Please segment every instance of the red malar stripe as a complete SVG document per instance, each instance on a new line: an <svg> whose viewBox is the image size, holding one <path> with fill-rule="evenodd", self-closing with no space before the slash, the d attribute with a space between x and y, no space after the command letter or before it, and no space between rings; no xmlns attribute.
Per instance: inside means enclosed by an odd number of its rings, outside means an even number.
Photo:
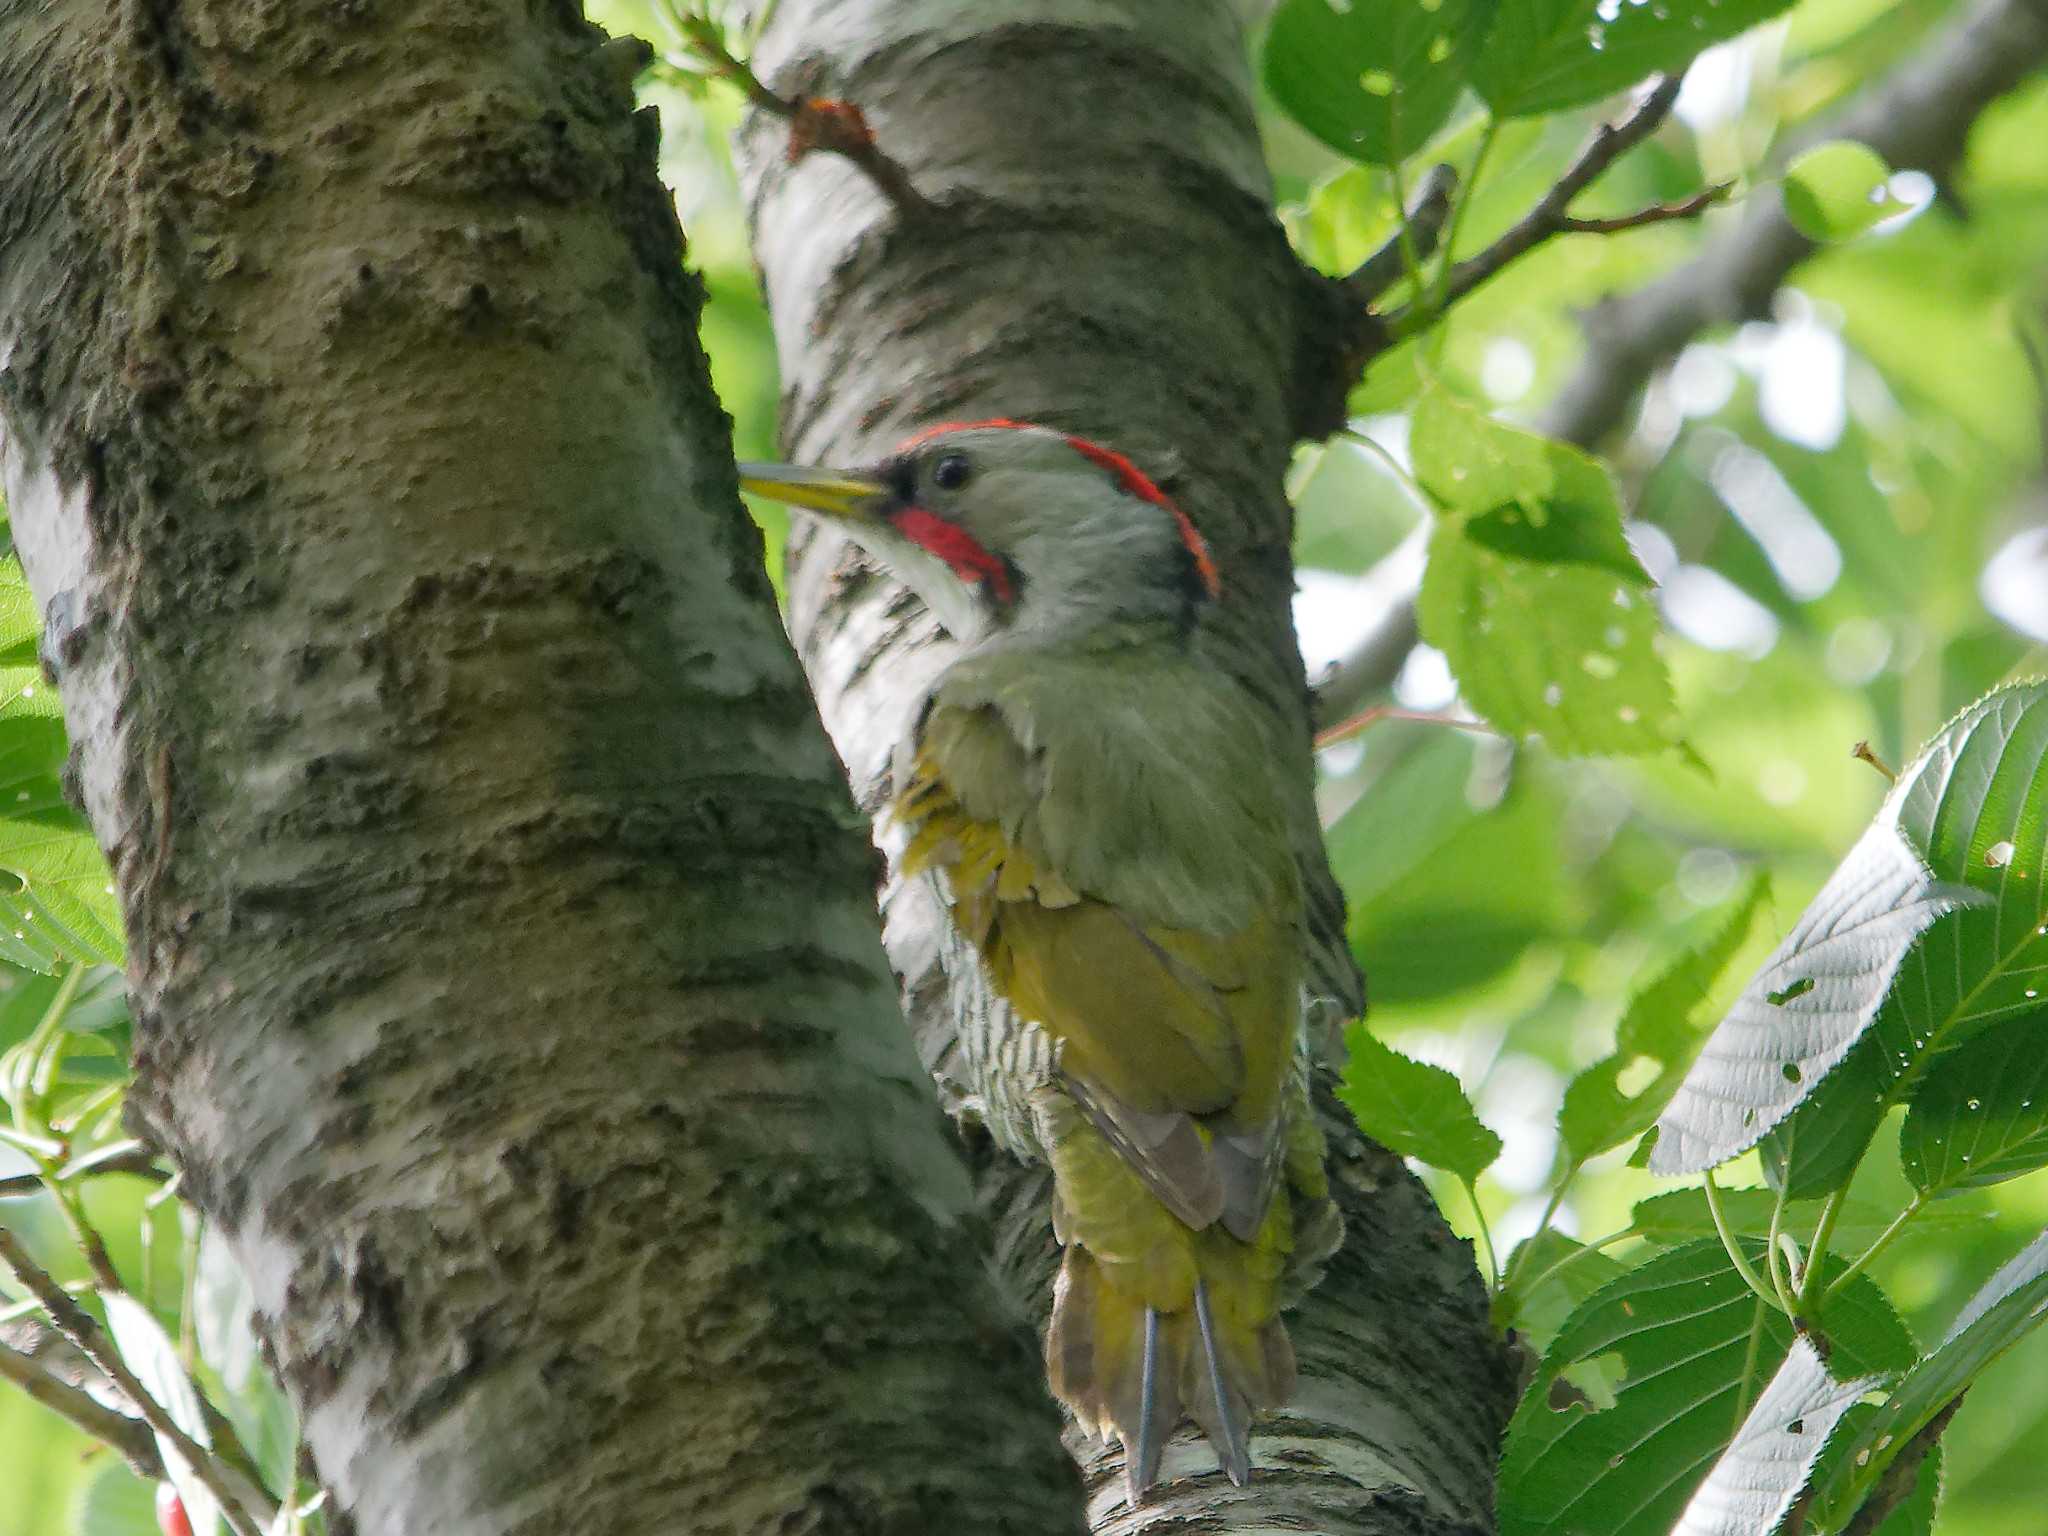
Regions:
<svg viewBox="0 0 2048 1536"><path fill-rule="evenodd" d="M1120 489L1165 510L1174 519L1183 543L1191 555L1204 588L1212 600L1221 596L1220 576L1203 537L1183 510L1126 456L1074 434L1060 434L1073 449L1112 474ZM1006 602L1010 596L1008 571L973 538L947 523L948 535L933 534L934 543L906 528L900 515L896 523L906 534L941 556L962 576L1000 571L1000 584L990 575L991 586ZM940 423L918 431L898 444L896 453L905 453L938 437L955 432L980 429L1048 430L1030 423L1000 416L971 421ZM939 542L955 550L964 545L973 555L965 564Z"/></svg>
<svg viewBox="0 0 2048 1536"><path fill-rule="evenodd" d="M1014 586L1008 566L964 529L922 507L909 506L891 514L890 522L902 535L941 558L963 581L983 581L998 600L1006 604L1015 598Z"/></svg>

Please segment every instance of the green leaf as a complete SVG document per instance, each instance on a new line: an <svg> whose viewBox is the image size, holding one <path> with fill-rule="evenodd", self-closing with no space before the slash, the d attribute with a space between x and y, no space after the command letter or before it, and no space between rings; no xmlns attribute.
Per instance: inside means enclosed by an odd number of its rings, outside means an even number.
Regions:
<svg viewBox="0 0 2048 1536"><path fill-rule="evenodd" d="M1441 1067L1414 1061L1394 1051L1362 1027L1349 1031L1349 1058L1340 1095L1366 1134L1396 1153L1448 1171L1469 1184L1500 1155L1500 1138L1480 1121L1454 1075Z"/></svg>
<svg viewBox="0 0 2048 1536"><path fill-rule="evenodd" d="M1816 1508L1824 1528L1835 1528L1860 1506L1885 1469L1917 1433L1989 1366L2048 1316L2048 1232L2044 1232L1996 1273L1967 1304L1942 1342L1907 1371L1887 1400L1859 1429L1853 1447L1815 1484Z"/></svg>
<svg viewBox="0 0 2048 1536"><path fill-rule="evenodd" d="M1765 1181L1774 1190L1783 1189L1790 1199L1807 1199L1833 1192L1848 1183L1886 1112L1885 1088L1889 1079L1880 1057L1879 1029L1873 1027L1811 1096L1760 1140L1758 1150Z"/></svg>
<svg viewBox="0 0 2048 1536"><path fill-rule="evenodd" d="M1566 1088L1559 1114L1559 1129L1568 1159L1576 1165L1641 1134L1651 1126L1679 1086L1708 1030L1695 1018L1750 935L1770 893L1767 875L1755 876L1712 935L1701 944L1676 956L1631 999L1618 1025L1615 1052L1583 1069ZM1651 1075L1640 1086L1624 1089L1627 1078L1647 1072Z"/></svg>
<svg viewBox="0 0 2048 1536"><path fill-rule="evenodd" d="M1369 785L1325 833L1328 858L1354 911L1397 887L1473 818L1467 792L1476 745L1469 733L1437 730L1421 741Z"/></svg>
<svg viewBox="0 0 2048 1536"><path fill-rule="evenodd" d="M1619 494L1605 465L1570 445L1501 423L1438 386L1424 394L1412 417L1411 452L1418 481L1447 511L1464 514L1463 531L1476 543L1523 560L1547 564L1582 564L1605 569L1642 588L1651 583L1623 534Z"/></svg>
<svg viewBox="0 0 2048 1536"><path fill-rule="evenodd" d="M1797 156L1784 171L1784 210L1795 228L1815 241L1830 242L1854 238L1903 206L1886 192L1892 169L1876 151L1857 141L1834 140L1817 146Z"/></svg>
<svg viewBox="0 0 2048 1536"><path fill-rule="evenodd" d="M1425 502L1379 453L1340 438L1307 452L1313 457L1304 475L1291 477L1294 512L1296 564L1349 573L1359 572L1391 552L1430 512Z"/></svg>
<svg viewBox="0 0 2048 1536"><path fill-rule="evenodd" d="M34 600L18 558L10 551L0 561L0 665L27 666L36 664L40 627Z"/></svg>
<svg viewBox="0 0 2048 1536"><path fill-rule="evenodd" d="M1842 1127L1858 1126L1865 1141L1888 1104L1901 1101L1935 1057L1998 1020L2037 1010L2041 972L2048 967L2048 899L2041 876L2048 843L2048 684L2032 683L1996 691L1951 722L1903 773L1867 831L1723 1020L1661 1120L1651 1169L1676 1174L1712 1166L1742 1152L1813 1096L1816 1110L1800 1117L1795 1145L1813 1134L1844 1150L1829 1165L1845 1179L1862 1147L1843 1142ZM1875 1045L1856 1052L1853 1074L1823 1102L1813 1092L1869 1031ZM1812 1179L1795 1180L1795 1193L1812 1193Z"/></svg>
<svg viewBox="0 0 2048 1536"><path fill-rule="evenodd" d="M1348 930L1360 962L1370 977L1375 1003L1396 1005L1444 996L1483 984L1518 963L1534 945L1576 928L1577 916L1570 903L1562 836L1565 811L1552 774L1517 769L1502 801L1481 812L1466 804L1443 837L1425 819L1432 807L1445 808L1406 778L1387 792L1390 806L1412 808L1418 823L1389 838L1387 856L1394 879L1385 878L1366 839L1378 820L1370 810L1337 843L1340 858L1332 861L1349 899ZM1418 755L1439 768L1460 800L1472 781L1469 733L1437 731L1434 736L1461 738L1419 748ZM1515 880L1472 881L1473 868L1512 868L1519 872ZM1366 790L1367 803L1380 795L1376 786Z"/></svg>
<svg viewBox="0 0 2048 1536"><path fill-rule="evenodd" d="M1657 1255L1598 1291L1576 1310L1547 1351L1511 1423L1500 1470L1500 1536L1581 1536L1582 1532L1666 1532L1793 1343L1790 1321L1748 1289L1715 1239ZM1846 1376L1901 1369L1914 1357L1913 1341L1874 1285L1861 1275L1844 1288L1822 1315L1834 1369ZM1623 1369L1610 1406L1595 1410L1574 1387L1590 1367L1618 1355ZM1753 1262L1761 1262L1761 1244L1745 1244Z"/></svg>
<svg viewBox="0 0 2048 1536"><path fill-rule="evenodd" d="M1942 1445L1932 1445L1920 1468L1912 1490L1878 1527L1873 1536L1933 1536L1935 1510L1942 1490ZM1861 1402L1853 1406L1837 1426L1810 1481L1815 1484L1827 1483L1837 1477L1837 1466L1856 1455L1860 1439L1871 1416L1881 1411L1875 1403Z"/></svg>
<svg viewBox="0 0 2048 1536"><path fill-rule="evenodd" d="M1653 753L1673 744L1677 730L1669 678L1654 646L1656 616L1634 583L1591 565L1538 563L1511 556L1471 539L1459 518L1444 518L1433 535L1417 612L1422 636L1445 653L1468 705L1504 731L1539 736L1560 755Z"/></svg>
<svg viewBox="0 0 2048 1536"><path fill-rule="evenodd" d="M1269 23L1262 59L1263 78L1274 99L1303 127L1341 153L1376 164L1396 165L1420 148L1444 123L1457 99L1494 10L1494 0L1351 0L1340 7L1325 0L1283 0Z"/></svg>
<svg viewBox="0 0 2048 1536"><path fill-rule="evenodd" d="M106 863L78 813L64 799L58 778L67 752L57 696L33 666L0 666L0 959L38 971L51 971L61 959L119 962L122 955L119 919Z"/></svg>
<svg viewBox="0 0 2048 1536"><path fill-rule="evenodd" d="M1794 1502L1835 1427L1856 1400L1882 1380L1878 1376L1836 1380L1812 1342L1798 1337L1732 1440L1689 1501L1671 1536L1756 1536L1773 1531Z"/></svg>
<svg viewBox="0 0 2048 1536"><path fill-rule="evenodd" d="M81 1488L71 1514L70 1536L158 1536L159 1530L154 1510L154 1489L116 1459L107 1457L103 1466Z"/></svg>
<svg viewBox="0 0 2048 1536"><path fill-rule="evenodd" d="M1703 1189L1695 1187L1667 1192L1638 1201L1632 1209L1631 1224L1636 1234L1653 1243L1671 1245L1714 1236L1717 1232ZM1762 1239L1768 1234L1778 1197L1773 1189L1752 1187L1719 1191L1723 1213L1735 1234ZM1891 1212L1870 1204L1851 1200L1838 1211L1833 1240L1837 1249L1861 1249L1891 1225ZM1946 1207L1937 1211L1923 1211L1915 1217L1914 1230L1958 1232L1984 1228L1996 1219L1989 1213ZM1797 1235L1812 1230L1819 1216L1819 1202L1799 1200L1788 1201L1781 1228Z"/></svg>
<svg viewBox="0 0 2048 1536"><path fill-rule="evenodd" d="M1495 1303L1496 1325L1514 1328L1524 1341L1540 1348L1556 1335L1568 1316L1591 1295L1626 1272L1626 1266L1603 1252L1593 1250L1548 1226L1516 1247L1509 1256L1506 1272L1515 1282Z"/></svg>
<svg viewBox="0 0 2048 1536"><path fill-rule="evenodd" d="M0 870L15 880L13 889L0 890L0 957L35 970L52 970L60 961L79 960L118 964L123 956L119 924L109 887L110 873L93 837L79 829L0 817Z"/></svg>
<svg viewBox="0 0 2048 1536"><path fill-rule="evenodd" d="M1707 47L1734 36L1790 7L1791 0L1661 0L1655 5L1595 0L1519 0L1501 7L1474 69L1477 91L1501 117L1523 116L1593 102L1629 87L1651 73L1676 73Z"/></svg>
<svg viewBox="0 0 2048 1536"><path fill-rule="evenodd" d="M1907 1175L1917 1188L1933 1196L1990 1185L2048 1166L2048 1010L2041 1015L2002 1024L1937 1060L1913 1097L1901 1133L1900 1157Z"/></svg>

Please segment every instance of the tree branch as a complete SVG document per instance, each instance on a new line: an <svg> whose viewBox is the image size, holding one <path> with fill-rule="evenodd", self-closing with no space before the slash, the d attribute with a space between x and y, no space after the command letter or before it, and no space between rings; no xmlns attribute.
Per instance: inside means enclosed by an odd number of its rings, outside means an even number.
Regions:
<svg viewBox="0 0 2048 1536"><path fill-rule="evenodd" d="M1637 394L1655 373L1698 335L1716 326L1767 313L1770 297L1816 247L1790 225L1777 192L1761 191L1750 198L1738 223L1708 241L1693 259L1639 290L1607 300L1584 316L1585 359L1539 419L1539 428L1551 435L1590 449L1619 428ZM1783 157L1824 138L1849 138L1869 144L1896 167L1922 170L1945 183L1962 155L1970 128L1985 109L2048 64L2048 0L1980 0L1967 17L1821 123L1788 138ZM1331 669L1317 695L1317 718L1334 722L1389 687L1408 654L1384 639L1413 629L1413 585L1364 642ZM1324 703L1323 689L1337 690L1333 703Z"/></svg>
<svg viewBox="0 0 2048 1536"><path fill-rule="evenodd" d="M785 154L792 162L815 150L836 154L858 166L904 217L921 217L935 212L933 203L917 190L902 165L880 148L861 108L851 101L824 97L783 96L761 81L749 65L729 50L716 23L702 12L676 10L671 6L669 15L690 46L706 61L712 72L735 83L755 108L790 124Z"/></svg>
<svg viewBox="0 0 2048 1536"><path fill-rule="evenodd" d="M1841 1536L1874 1536L1891 1514L1914 1490L1923 1464L1959 1409L1967 1393L1967 1389L1955 1397L1910 1439L1882 1474L1866 1501L1843 1531Z"/></svg>
<svg viewBox="0 0 2048 1536"><path fill-rule="evenodd" d="M1664 76L1625 121L1602 125L1561 177L1526 216L1478 254L1452 266L1443 294L1435 300L1419 299L1390 318L1389 329L1396 337L1417 330L1529 251L1553 237L1584 226L1567 215L1569 204L1623 155L1650 136L1668 116L1680 90L1680 77ZM1696 213L1721 194L1716 192L1691 208ZM1653 222L1639 215L1631 217L1637 222Z"/></svg>
<svg viewBox="0 0 2048 1536"><path fill-rule="evenodd" d="M1319 732L1334 728L1391 686L1419 638L1414 600L1425 564L1430 525L1427 517L1404 540L1360 577L1359 605L1380 616L1345 655L1326 669L1314 684L1314 724Z"/></svg>
<svg viewBox="0 0 2048 1536"><path fill-rule="evenodd" d="M95 1164L91 1171L94 1176L113 1173L130 1174L163 1183L170 1177L157 1164L157 1153L145 1147L138 1146L132 1150L109 1158ZM0 1199L33 1195L47 1188L46 1180L40 1172L0 1177Z"/></svg>
<svg viewBox="0 0 2048 1536"><path fill-rule="evenodd" d="M1726 198L1732 190L1733 182L1724 182L1707 188L1687 198L1647 206L1624 215L1609 217L1567 217L1561 221L1562 232L1609 234L1659 223L1681 220L1693 217Z"/></svg>
<svg viewBox="0 0 2048 1536"><path fill-rule="evenodd" d="M10 1229L0 1226L0 1263L4 1263L42 1306L56 1328L113 1382L157 1435L168 1441L187 1462L193 1473L220 1504L223 1517L237 1536L260 1536L260 1526L275 1511L247 1510L236 1496L212 1454L192 1438L131 1372L117 1349L110 1346L99 1324L37 1263Z"/></svg>
<svg viewBox="0 0 2048 1536"><path fill-rule="evenodd" d="M87 1392L67 1382L36 1358L0 1343L0 1376L87 1434L117 1452L136 1475L147 1480L161 1480L166 1474L154 1435L147 1423L104 1405Z"/></svg>
<svg viewBox="0 0 2048 1536"><path fill-rule="evenodd" d="M1546 430L1581 445L1596 444L1619 426L1636 395L1660 366L1707 329L1767 314L1770 298L1816 245L1791 226L1778 191L1762 189L1749 200L1740 222L1707 243L1696 257L1642 289L1605 301L1584 317L1586 357L1547 412ZM1970 128L1985 108L2048 63L2048 4L2041 0L1980 0L1965 18L1828 119L1787 138L1780 159L1823 139L1846 138L1864 142L1897 167L1918 169L1945 183L1963 154Z"/></svg>
<svg viewBox="0 0 2048 1536"><path fill-rule="evenodd" d="M1361 307L1369 307L1405 275L1409 261L1425 260L1434 252L1446 224L1460 180L1454 166L1439 162L1425 175L1404 215L1403 226L1340 282Z"/></svg>

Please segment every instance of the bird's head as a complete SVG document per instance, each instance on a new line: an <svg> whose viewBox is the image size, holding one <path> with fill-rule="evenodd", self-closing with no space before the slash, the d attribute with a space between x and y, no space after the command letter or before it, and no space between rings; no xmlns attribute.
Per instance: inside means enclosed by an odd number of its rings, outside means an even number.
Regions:
<svg viewBox="0 0 2048 1536"><path fill-rule="evenodd" d="M1125 457L1081 438L1039 426L993 420L937 427L906 440L881 465L853 472L774 464L741 465L743 488L830 517L918 593L950 632L969 642L1003 631L1078 637L1107 626L1164 623L1184 628L1219 591L1216 571L1202 537L1173 501Z"/></svg>

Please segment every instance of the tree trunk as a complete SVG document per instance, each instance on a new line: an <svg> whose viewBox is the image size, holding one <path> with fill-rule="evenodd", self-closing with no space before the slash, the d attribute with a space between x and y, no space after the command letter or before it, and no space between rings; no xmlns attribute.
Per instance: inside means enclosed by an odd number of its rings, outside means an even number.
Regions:
<svg viewBox="0 0 2048 1536"><path fill-rule="evenodd" d="M1289 510L1280 487L1297 420L1312 419L1348 318L1330 308L1330 288L1297 265L1272 215L1239 28L1226 0L996 0L970 7L928 0L779 0L753 64L778 93L851 99L931 208L896 207L846 161L816 153L790 163L784 124L757 117L744 137L759 257L780 345L788 451L803 461L871 461L908 431L942 420L1004 415L1072 429L1128 451L1178 497L1217 551L1226 595L1196 642L1269 708L1268 740L1293 771L1295 837L1311 888L1315 971L1343 1017L1361 1003L1312 807L1307 695L1290 623ZM1369 1533L1490 1529L1493 1466L1513 1386L1467 1246L1453 1241L1417 1180L1348 1127L1324 1088L1349 1242L1292 1326L1304 1367L1298 1400L1256 1435L1253 1485L1232 1491L1193 1439L1169 1449L1164 1475L1210 1474L1162 1489L1141 1512L1124 1511L1115 1457L1080 1445L1097 1530L1276 1529ZM857 795L872 814L886 804L889 750L947 649L928 617L835 536L816 530L792 543L792 630ZM939 916L916 884L893 883L885 897L886 932L926 1062L947 1086L956 1026L933 944ZM1004 1274L1042 1310L1052 1256L1042 1175L976 1147Z"/></svg>
<svg viewBox="0 0 2048 1536"><path fill-rule="evenodd" d="M76 745L75 776L124 904L137 1043L134 1116L250 1270L268 1343L346 1532L1045 1532L1077 1528L1077 1490L1028 1336L983 1275L970 1188L903 1031L873 919L874 863L775 617L706 372L649 114L631 116L632 48L609 47L564 4L267 5L231 0L0 0L0 406L6 491Z"/></svg>

